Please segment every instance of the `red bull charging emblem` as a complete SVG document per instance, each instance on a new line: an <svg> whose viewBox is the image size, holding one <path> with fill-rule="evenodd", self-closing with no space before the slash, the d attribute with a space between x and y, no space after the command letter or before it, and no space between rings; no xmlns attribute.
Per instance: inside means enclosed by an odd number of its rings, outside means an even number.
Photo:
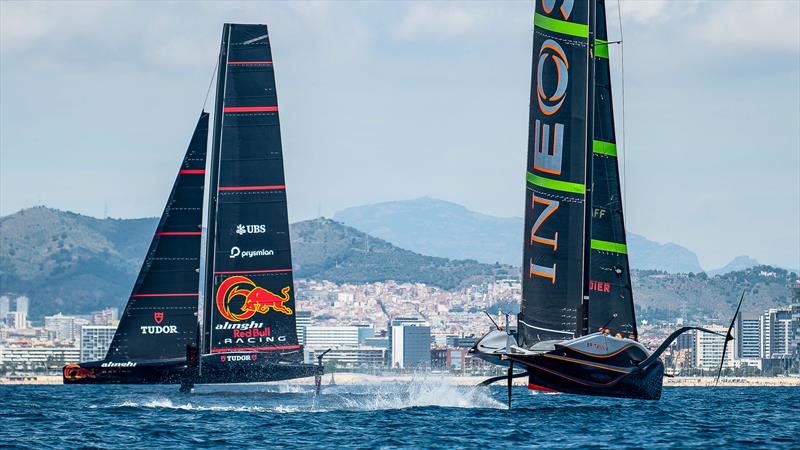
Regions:
<svg viewBox="0 0 800 450"><path fill-rule="evenodd" d="M293 315L292 309L285 305L291 299L289 294L291 287L284 287L279 295L257 286L252 280L243 276L233 276L226 279L220 284L216 296L217 309L224 318L232 322L237 322L250 319L257 313L266 314L270 309L288 315ZM235 300L243 300L241 307L231 307L231 303L238 305L239 301L233 302Z"/></svg>
<svg viewBox="0 0 800 450"><path fill-rule="evenodd" d="M70 380L79 380L87 378L96 378L93 370L80 367L80 365L76 364L69 364L64 369L64 378Z"/></svg>

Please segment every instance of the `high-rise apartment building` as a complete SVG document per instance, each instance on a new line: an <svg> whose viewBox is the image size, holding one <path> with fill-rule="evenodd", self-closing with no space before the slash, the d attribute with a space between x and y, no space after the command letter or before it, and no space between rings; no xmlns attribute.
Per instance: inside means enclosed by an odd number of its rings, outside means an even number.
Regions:
<svg viewBox="0 0 800 450"><path fill-rule="evenodd" d="M780 359L792 357L793 350L794 327L792 321L792 311L791 307L783 307L781 308L774 308L764 311L760 318L761 344L760 356L764 359Z"/></svg>
<svg viewBox="0 0 800 450"><path fill-rule="evenodd" d="M94 361L104 359L107 353L117 327L111 326L88 325L81 327L80 335L81 337L80 346L80 361Z"/></svg>
<svg viewBox="0 0 800 450"><path fill-rule="evenodd" d="M431 361L431 333L430 326L426 323L417 319L412 320L400 321L391 321L396 324L391 326L391 365L394 368L405 369L410 369L422 367L430 367Z"/></svg>

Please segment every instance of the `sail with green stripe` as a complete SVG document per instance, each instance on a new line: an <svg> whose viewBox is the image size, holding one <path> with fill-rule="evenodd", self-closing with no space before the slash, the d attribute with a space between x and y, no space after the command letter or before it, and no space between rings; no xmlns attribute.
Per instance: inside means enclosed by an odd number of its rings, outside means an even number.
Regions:
<svg viewBox="0 0 800 450"><path fill-rule="evenodd" d="M589 0L537 0L534 21L528 152L526 177L524 250L522 299L517 338L520 345L527 346L543 340L568 338L579 333L583 314L579 311L582 301L586 211L586 177L588 154L594 143L588 139L589 39Z"/></svg>
<svg viewBox="0 0 800 450"><path fill-rule="evenodd" d="M593 332L605 326L612 334L634 339L638 337L633 303L629 261L627 251L614 121L605 6L605 0L596 0L596 40L594 89L595 93L592 180L591 215L590 286L588 313L588 332Z"/></svg>

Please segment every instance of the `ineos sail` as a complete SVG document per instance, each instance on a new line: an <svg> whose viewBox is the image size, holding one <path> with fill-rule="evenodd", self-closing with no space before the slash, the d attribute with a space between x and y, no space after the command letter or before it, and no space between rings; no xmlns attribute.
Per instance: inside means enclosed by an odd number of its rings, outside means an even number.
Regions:
<svg viewBox="0 0 800 450"><path fill-rule="evenodd" d="M555 2L539 1L535 14L533 67L527 167L526 177L523 297L518 324L520 343L526 344L548 339L561 339L575 335L578 331L582 300L584 256L583 252L586 191L588 105L587 101L588 83L587 61L589 56L587 21L589 10L587 2L566 2L557 8Z"/></svg>
<svg viewBox="0 0 800 450"><path fill-rule="evenodd" d="M697 327L685 327L675 332L653 353L638 342L625 236L613 114L607 31L604 0L537 0L534 16L533 66L526 185L522 299L516 335L508 327L487 333L471 351L487 361L508 367L507 376L488 379L485 384L507 379L510 404L512 377L526 376L529 389L589 395L660 399L664 366L658 357L679 334ZM514 374L515 365L525 370Z"/></svg>

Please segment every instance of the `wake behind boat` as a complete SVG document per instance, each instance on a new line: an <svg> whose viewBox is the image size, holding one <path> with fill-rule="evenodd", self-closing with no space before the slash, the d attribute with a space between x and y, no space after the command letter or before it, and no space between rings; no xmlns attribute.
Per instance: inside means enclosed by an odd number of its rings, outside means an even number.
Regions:
<svg viewBox="0 0 800 450"><path fill-rule="evenodd" d="M180 383L185 392L195 384L263 382L314 376L318 387L324 370L321 364L305 364L296 332L295 303L285 181L274 71L267 25L224 24L217 77L210 170L206 174L206 159L209 113L202 113L152 242L105 360L68 365L64 369L64 384L145 383ZM201 232L203 208L206 212L208 228ZM209 180L210 192L204 196L205 175Z"/></svg>
<svg viewBox="0 0 800 450"><path fill-rule="evenodd" d="M534 18L534 45L526 186L522 301L515 335L508 326L488 333L470 351L485 360L508 367L507 375L486 380L485 384L507 379L510 404L512 377L527 377L530 390L659 400L665 367L658 357L678 335L692 329L711 331L688 326L675 332L653 353L638 341L624 223L615 134L605 8L605 0L537 0ZM525 370L514 374L514 366ZM732 339L730 329L725 339Z"/></svg>

